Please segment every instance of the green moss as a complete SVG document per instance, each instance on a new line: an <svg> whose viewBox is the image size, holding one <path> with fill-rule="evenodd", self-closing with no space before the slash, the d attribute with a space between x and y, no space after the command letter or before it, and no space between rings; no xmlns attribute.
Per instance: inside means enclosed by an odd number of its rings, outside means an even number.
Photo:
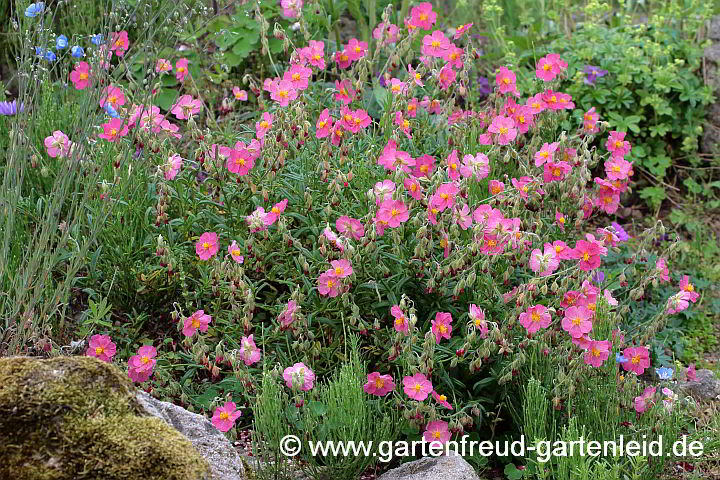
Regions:
<svg viewBox="0 0 720 480"><path fill-rule="evenodd" d="M13 357L0 360L0 438L4 439L0 465L0 478L20 478L30 480L90 479L119 480L141 478L149 480L198 480L208 476L209 468L206 461L196 452L188 440L160 419L141 416L142 411L133 395L133 386L122 370L91 357L60 357L52 359Z"/></svg>

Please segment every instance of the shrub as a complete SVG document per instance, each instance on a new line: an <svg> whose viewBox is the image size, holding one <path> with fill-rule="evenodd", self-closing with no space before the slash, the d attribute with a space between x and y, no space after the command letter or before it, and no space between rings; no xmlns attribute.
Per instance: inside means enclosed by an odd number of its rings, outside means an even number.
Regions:
<svg viewBox="0 0 720 480"><path fill-rule="evenodd" d="M212 409L231 395L238 403L256 401L256 424L272 452L282 434L307 427L307 439L367 438L390 433L387 419L400 414L403 438L445 440L468 431L476 438L513 437L533 408L553 407L545 427L535 426L533 435L575 438L580 424L568 424L569 414L582 419L589 436L614 439L621 426L606 421L608 411L623 419L641 413L630 435L637 438L650 430L679 433L679 424L663 413L663 405L634 379L652 364L647 345L673 314L689 307L699 296L687 276L642 327L624 339L631 304L664 281L676 244L662 245L659 264L648 260L655 239L666 232L661 222L635 237L635 257L606 282L596 270L629 239L622 226L610 222L635 171L626 158L635 146L591 109L573 124L574 97L559 91L569 67L557 53L541 58L527 99L518 95L515 72L503 66L494 78L495 90L484 104L466 87L476 45L467 25L456 30L452 41L434 29L433 6L426 2L409 9L408 27L391 39L382 32L371 46L355 38L333 53L325 43L288 44L289 58L275 59L284 76L248 83L257 101L254 129L239 113L218 124L190 66L177 67L182 58L156 59L124 29L107 33L111 57L90 46L90 78L80 77L87 67L65 56L55 66L62 79L73 70L69 89L59 89L48 75L27 107L42 105L42 95L61 90L61 102L80 108L67 135L33 117L17 117L30 123L35 153L47 164L53 193L64 179L57 174L72 165L78 178L89 178L77 223L91 233L88 244L71 256L74 267L62 283L65 294L71 281L112 302L96 300L85 325L112 335L134 381L151 384L157 391L196 408ZM309 459L315 471L358 472L365 460ZM331 376L346 355L350 335L358 337L348 364L325 386L314 388L315 379ZM159 88L172 73L178 81L176 99L161 105ZM151 67L148 81L136 82L123 68L140 60ZM223 430L237 419L236 405L227 402L215 412ZM362 418L392 410L373 429L346 416L354 408ZM297 406L288 406L289 395L267 372L280 367ZM536 378L545 390L535 387L529 404L523 384ZM104 319L108 303L122 310L111 325ZM72 202L63 189L52 205L61 208ZM383 32L389 32L390 8L382 14ZM360 351L367 383L360 393ZM507 413L516 421L500 424L491 420ZM9 323L22 324L11 303ZM259 41L265 46L269 29L262 27ZM44 244L64 248L66 238ZM612 464L628 465L624 458L608 458ZM11 160L29 151L17 146ZM14 340L13 347L25 346L26 337ZM81 264L89 272L75 280ZM254 19L266 26L262 10ZM662 462L646 466L657 473Z"/></svg>

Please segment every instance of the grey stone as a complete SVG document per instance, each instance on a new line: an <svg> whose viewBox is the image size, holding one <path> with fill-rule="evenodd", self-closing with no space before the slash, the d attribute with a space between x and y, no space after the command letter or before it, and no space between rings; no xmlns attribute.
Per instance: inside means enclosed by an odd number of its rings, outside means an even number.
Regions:
<svg viewBox="0 0 720 480"><path fill-rule="evenodd" d="M716 63L720 63L720 41L714 41L713 44L706 47L704 51L704 55L707 61L710 61Z"/></svg>
<svg viewBox="0 0 720 480"><path fill-rule="evenodd" d="M709 34L709 38L713 40L720 40L720 15L716 15L711 19L710 23Z"/></svg>
<svg viewBox="0 0 720 480"><path fill-rule="evenodd" d="M390 470L376 479L379 480L480 480L472 466L459 455L450 455L438 457L427 457L401 465L400 467Z"/></svg>
<svg viewBox="0 0 720 480"><path fill-rule="evenodd" d="M163 420L187 438L195 448L206 460L210 464L212 475L211 480L243 480L247 478L243 464L239 455L230 442L220 431L216 429L206 417L190 412L183 408L167 402L159 401L143 391L137 391L136 398L145 411L150 415Z"/></svg>
<svg viewBox="0 0 720 480"><path fill-rule="evenodd" d="M713 371L706 369L701 369L696 372L696 380L688 382L680 382L678 385L679 388L683 389L697 399L709 401L712 400L720 401L720 379L718 379Z"/></svg>

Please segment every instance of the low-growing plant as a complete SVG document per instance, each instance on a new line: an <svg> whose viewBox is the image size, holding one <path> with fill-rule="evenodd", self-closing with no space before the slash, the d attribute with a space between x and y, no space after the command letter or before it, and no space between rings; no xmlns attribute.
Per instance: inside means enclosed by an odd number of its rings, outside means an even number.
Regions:
<svg viewBox="0 0 720 480"><path fill-rule="evenodd" d="M600 267L621 252L630 236L607 216L616 212L635 172L628 159L635 146L590 108L579 123L573 120L574 96L561 92L569 67L559 54L538 58L535 77L520 96L515 70L501 66L494 77L494 90L484 102L467 87L478 47L470 23L453 30L452 40L435 27L437 16L430 3L402 4L399 14L387 7L372 46L356 37L343 45L293 39L276 24L274 35L283 38L288 55L272 57L276 78L246 79L256 102L254 125L234 106L220 122L188 58L155 58L151 40L114 28L86 62L64 57L37 83L27 84L34 112L43 97L57 94L63 109L79 108L67 133L43 125L38 117L21 115L36 156L46 162L50 192L63 185L62 168L74 168L79 179L92 178L87 188L65 188L46 204L52 214L80 194L86 203L72 215L89 234L88 243L70 256L71 270L58 276L66 296L71 284L97 300L79 331L91 334L87 354L111 361L117 355L134 381L193 409L213 410L213 424L223 432L254 418L258 447L272 462L268 476L287 474L278 453L281 437L301 432L302 441L421 439L443 443L468 431L473 439L512 438L524 430L533 437L615 439L629 417L638 416L630 435L678 434L687 404L636 379L665 360L648 347L670 320L701 297L689 276L655 302L653 313L633 323L630 308L669 279L669 266L679 243L653 244L666 231L661 221L635 236L631 261L600 278ZM560 460L551 467L554 478L568 478L571 473L631 471L658 475L665 461L608 457L603 464L576 459ZM371 458L305 457L313 476L358 474ZM12 206L30 201L44 176L10 183ZM261 26L259 39L267 54L270 28L259 5L248 14ZM44 321L55 326L67 321L64 313L47 309ZM300 31L309 30L301 2L295 2ZM138 62L151 72L141 83L131 72ZM37 267L13 264L27 278L35 278ZM10 153L15 162L27 149L16 147ZM15 351L29 338L12 336ZM243 404L252 405L255 415L241 415ZM159 93L160 87L173 91L171 100ZM8 326L24 325L14 313ZM48 271L62 264L54 255ZM249 102L247 93L229 102ZM110 327L105 310L115 308ZM534 459L504 459L535 465ZM13 143L24 137L14 128ZM390 24L394 14L405 26ZM3 260L13 257L6 245Z"/></svg>

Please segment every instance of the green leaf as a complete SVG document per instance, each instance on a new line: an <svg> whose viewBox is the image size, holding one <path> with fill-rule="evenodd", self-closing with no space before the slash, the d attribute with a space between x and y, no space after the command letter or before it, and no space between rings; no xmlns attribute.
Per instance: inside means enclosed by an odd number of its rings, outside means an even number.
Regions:
<svg viewBox="0 0 720 480"><path fill-rule="evenodd" d="M509 480L519 480L523 478L526 474L525 470L520 470L512 463L505 466L504 472Z"/></svg>
<svg viewBox="0 0 720 480"><path fill-rule="evenodd" d="M662 154L664 155L653 156L643 161L643 165L645 165L652 174L661 179L665 176L666 171L670 166L672 162L669 156Z"/></svg>
<svg viewBox="0 0 720 480"><path fill-rule="evenodd" d="M313 414L317 416L321 416L326 414L327 410L327 406L324 404L318 401L312 401L308 403L308 407Z"/></svg>
<svg viewBox="0 0 720 480"><path fill-rule="evenodd" d="M155 101L158 106L164 110L169 110L175 101L178 96L178 92L176 90L167 88L161 88L158 93Z"/></svg>
<svg viewBox="0 0 720 480"><path fill-rule="evenodd" d="M655 208L659 207L663 200L666 199L666 193L664 188L660 187L647 187L639 191L639 195L642 199L646 200Z"/></svg>

